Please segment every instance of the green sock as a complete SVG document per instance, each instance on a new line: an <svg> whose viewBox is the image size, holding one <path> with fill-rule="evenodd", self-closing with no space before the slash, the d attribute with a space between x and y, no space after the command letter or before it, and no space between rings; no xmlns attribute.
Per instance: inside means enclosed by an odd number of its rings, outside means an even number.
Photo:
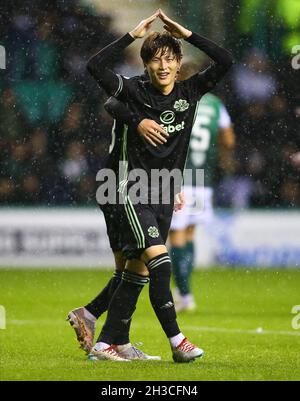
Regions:
<svg viewBox="0 0 300 401"><path fill-rule="evenodd" d="M189 267L190 263L186 253L186 247L171 247L171 251L170 253L172 262L172 266L175 282L179 290L181 295L185 295L190 293L189 282Z"/></svg>
<svg viewBox="0 0 300 401"><path fill-rule="evenodd" d="M187 242L185 249L186 255L186 256L188 260L189 268L188 266L189 273L189 277L191 276L194 266L194 242L193 241Z"/></svg>

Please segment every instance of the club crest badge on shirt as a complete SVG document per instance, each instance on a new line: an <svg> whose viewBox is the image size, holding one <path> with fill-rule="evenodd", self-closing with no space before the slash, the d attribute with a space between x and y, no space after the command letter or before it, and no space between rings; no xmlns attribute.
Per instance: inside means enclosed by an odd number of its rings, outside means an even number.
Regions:
<svg viewBox="0 0 300 401"><path fill-rule="evenodd" d="M152 226L151 225L148 229L148 233L150 237L155 238L159 237L159 232L157 228L158 227Z"/></svg>
<svg viewBox="0 0 300 401"><path fill-rule="evenodd" d="M174 109L177 111L182 112L188 109L189 108L189 104L186 100L182 99L180 99L176 101L174 105Z"/></svg>

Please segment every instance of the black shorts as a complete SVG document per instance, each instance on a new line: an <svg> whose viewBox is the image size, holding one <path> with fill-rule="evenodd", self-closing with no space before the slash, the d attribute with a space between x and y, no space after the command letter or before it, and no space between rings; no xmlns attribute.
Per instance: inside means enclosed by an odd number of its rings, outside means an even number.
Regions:
<svg viewBox="0 0 300 401"><path fill-rule="evenodd" d="M121 206L117 205L106 204L99 207L102 211L105 219L108 238L109 238L110 246L113 252L122 251L123 245L121 231L122 223L122 219L121 214L119 210Z"/></svg>
<svg viewBox="0 0 300 401"><path fill-rule="evenodd" d="M121 236L120 240L122 244L122 249L124 257L127 259L139 258L145 249L155 245L165 245L167 239L173 212L173 205L147 205L139 204L133 205L129 200L120 206L119 216L122 223L117 225L121 231Z"/></svg>

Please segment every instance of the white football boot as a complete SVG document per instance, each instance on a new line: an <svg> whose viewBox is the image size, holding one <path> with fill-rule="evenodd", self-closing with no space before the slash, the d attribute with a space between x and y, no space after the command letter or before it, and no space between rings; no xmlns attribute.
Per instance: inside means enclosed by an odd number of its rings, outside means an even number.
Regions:
<svg viewBox="0 0 300 401"><path fill-rule="evenodd" d="M154 356L148 355L130 343L127 343L129 344L119 346L115 346L115 348L119 355L123 358L130 360L144 360L142 361L149 360L161 360L161 356Z"/></svg>
<svg viewBox="0 0 300 401"><path fill-rule="evenodd" d="M181 363L186 363L194 361L196 358L200 358L204 355L204 351L193 344L185 338L181 341L181 343L176 347L172 347L172 354L174 362Z"/></svg>
<svg viewBox="0 0 300 401"><path fill-rule="evenodd" d="M91 350L89 355L88 358L90 360L109 360L119 362L130 362L130 360L123 357L116 351L116 347L113 345L106 347L99 347L97 343Z"/></svg>

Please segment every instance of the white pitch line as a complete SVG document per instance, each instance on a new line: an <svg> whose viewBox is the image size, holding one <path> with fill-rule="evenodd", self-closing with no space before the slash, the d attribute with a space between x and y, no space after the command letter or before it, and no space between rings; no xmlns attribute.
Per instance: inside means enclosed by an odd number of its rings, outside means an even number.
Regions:
<svg viewBox="0 0 300 401"><path fill-rule="evenodd" d="M63 319L45 319L27 320L21 320L14 319L10 320L7 320L7 326L12 325L34 325L32 324L41 325L55 325L59 324L66 323Z"/></svg>
<svg viewBox="0 0 300 401"><path fill-rule="evenodd" d="M256 329L245 329L223 328L219 327L191 326L185 326L185 329L189 330L202 331L212 332L229 333L253 334L259 335L263 334L276 335L285 335L296 336L300 336L300 332L295 331L273 330L265 330L260 328Z"/></svg>
<svg viewBox="0 0 300 401"><path fill-rule="evenodd" d="M269 335L281 335L296 336L300 336L300 331L268 330L263 329L259 328L255 329L249 329L227 328L218 327L198 326L184 326L185 330L197 331L201 331L221 333L230 333L251 334L260 335L264 334ZM35 324L42 325L50 325L67 324L63 319L38 319L34 320L7 320L7 327L10 325L31 325ZM143 325L133 322L133 327L140 327Z"/></svg>

